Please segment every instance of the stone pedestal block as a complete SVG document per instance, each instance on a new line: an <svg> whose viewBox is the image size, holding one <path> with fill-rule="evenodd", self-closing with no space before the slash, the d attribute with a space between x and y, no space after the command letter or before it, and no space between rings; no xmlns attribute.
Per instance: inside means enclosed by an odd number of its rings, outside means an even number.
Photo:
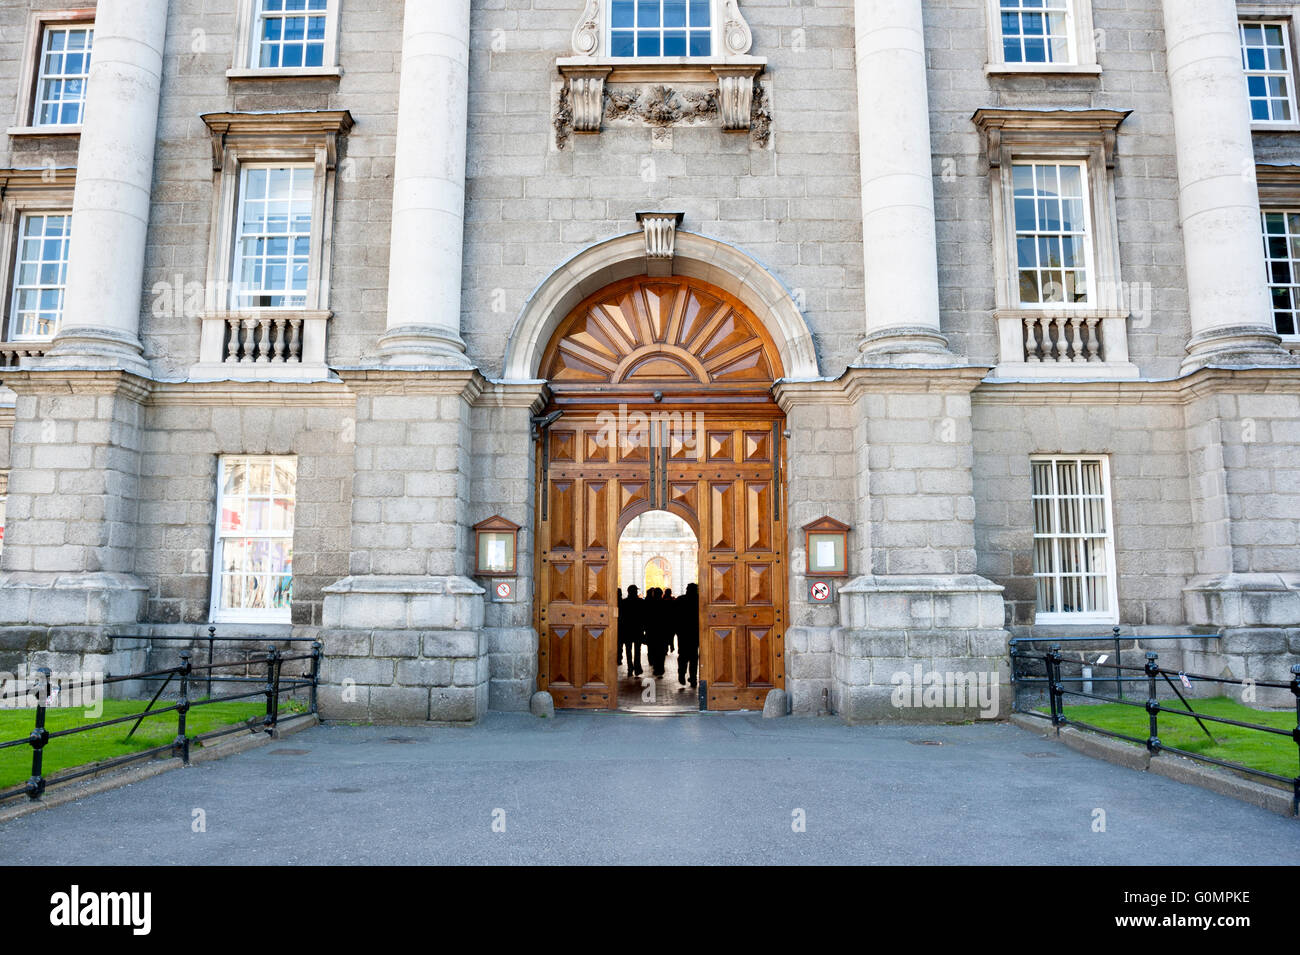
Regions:
<svg viewBox="0 0 1300 955"><path fill-rule="evenodd" d="M857 578L839 590L841 626L833 635L831 698L833 710L847 722L934 722L1005 717L1010 711L1011 698L1001 586L976 575L921 576L866 576Z"/></svg>
<svg viewBox="0 0 1300 955"><path fill-rule="evenodd" d="M490 667L488 631L483 628L483 589L465 577L348 577L325 589L324 613L325 627L320 633L325 655L320 702L322 718L382 723L437 722L474 722L488 710Z"/></svg>

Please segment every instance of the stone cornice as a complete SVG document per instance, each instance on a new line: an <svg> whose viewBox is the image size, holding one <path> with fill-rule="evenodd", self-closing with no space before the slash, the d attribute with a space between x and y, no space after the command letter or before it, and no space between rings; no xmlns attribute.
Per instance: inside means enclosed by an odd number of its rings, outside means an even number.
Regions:
<svg viewBox="0 0 1300 955"><path fill-rule="evenodd" d="M470 404L476 404L488 381L475 368L422 368L375 366L334 368L349 389L359 396L388 395L452 395L462 397Z"/></svg>
<svg viewBox="0 0 1300 955"><path fill-rule="evenodd" d="M349 110L314 110L282 112L222 112L203 114L201 118L207 126L211 135L213 170L223 169L225 147L237 141L268 145L282 144L286 141L320 141L326 148L328 166L334 168L337 154L337 136L346 134L355 123Z"/></svg>
<svg viewBox="0 0 1300 955"><path fill-rule="evenodd" d="M539 412L546 404L549 394L547 383L542 380L521 382L492 380L488 379L485 383L481 392L473 404L478 407L515 408L526 409L533 413Z"/></svg>
<svg viewBox="0 0 1300 955"><path fill-rule="evenodd" d="M1077 140L1083 142L1101 141L1107 166L1113 167L1117 129L1132 110L1090 109L979 108L970 118L984 137L988 163L993 167L1000 165L1003 142L1032 143Z"/></svg>
<svg viewBox="0 0 1300 955"><path fill-rule="evenodd" d="M75 185L76 166L55 167L54 166L31 168L8 168L0 169L0 197L20 196L29 195L45 198L65 190L70 198Z"/></svg>
<svg viewBox="0 0 1300 955"><path fill-rule="evenodd" d="M1153 380L1149 379L1122 380L1024 381L998 380L981 382L971 397L976 404L1028 404L1055 405L1066 401L1077 400L1116 405L1166 404L1183 405L1198 399L1220 394L1295 394L1300 391L1300 363L1294 366L1247 368L1206 367L1182 378Z"/></svg>
<svg viewBox="0 0 1300 955"><path fill-rule="evenodd" d="M13 390L16 394L29 396L70 394L85 395L118 395L142 404L147 402L155 385L154 381L127 371L114 369L44 368L25 367L0 369L0 383Z"/></svg>
<svg viewBox="0 0 1300 955"><path fill-rule="evenodd" d="M773 387L774 398L783 411L789 412L791 408L803 403L851 405L863 394L968 394L978 387L991 368L986 365L909 366L881 364L849 366L840 377L806 380L779 380Z"/></svg>

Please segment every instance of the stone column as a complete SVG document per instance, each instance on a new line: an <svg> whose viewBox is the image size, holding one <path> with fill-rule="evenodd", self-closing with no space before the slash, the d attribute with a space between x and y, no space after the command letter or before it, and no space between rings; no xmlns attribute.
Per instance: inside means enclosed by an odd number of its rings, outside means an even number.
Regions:
<svg viewBox="0 0 1300 955"><path fill-rule="evenodd" d="M470 0L441 0L435 2L409 2L405 5L391 227L387 329L379 342L386 363L408 365L468 366L460 330L468 96Z"/></svg>
<svg viewBox="0 0 1300 955"><path fill-rule="evenodd" d="M1180 193L1180 212L1186 261L1191 334L1184 363L1185 372L1211 363L1278 364L1289 360L1273 330L1262 245L1258 189L1253 177L1254 159L1246 78L1242 70L1236 6L1233 0L1163 0L1168 75L1171 91Z"/></svg>
<svg viewBox="0 0 1300 955"><path fill-rule="evenodd" d="M78 157L63 325L45 364L122 368L147 375L139 335L146 234L149 218L162 62L168 6L167 0L101 0L96 9L94 46Z"/></svg>
<svg viewBox="0 0 1300 955"><path fill-rule="evenodd" d="M940 333L937 258L925 49L920 0L855 0L855 21L863 230L866 334L861 347L866 359L911 363L951 362L946 340Z"/></svg>

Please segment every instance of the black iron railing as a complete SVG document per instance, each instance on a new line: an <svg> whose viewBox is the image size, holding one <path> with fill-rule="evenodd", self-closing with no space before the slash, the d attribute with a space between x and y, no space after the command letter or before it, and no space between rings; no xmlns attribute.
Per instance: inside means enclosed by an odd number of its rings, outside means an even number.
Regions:
<svg viewBox="0 0 1300 955"><path fill-rule="evenodd" d="M99 687L136 681L161 681L149 704L139 712L55 731L46 728L46 713L52 690L51 669L39 667L34 685L29 683L18 692L6 694L6 699L36 697L33 731L25 738L0 742L0 750L29 745L32 753L32 775L22 786L0 791L0 802L23 795L37 800L49 786L109 770L121 765L166 754L189 763L191 746L238 732L273 733L280 721L280 695L306 689L309 694L309 713L316 714L322 649L320 643L312 640L310 652L287 655L271 644L264 653L239 661L194 665L189 650L180 650L180 662L177 666L124 675L108 675L93 685ZM43 773L43 759L46 748L58 740L110 726L135 721L128 738L146 718L156 718L175 713L177 734L169 743L47 776ZM265 699L265 712L238 723L197 735L187 734L187 714L196 707L255 698ZM257 688L246 691L211 695L212 682L254 684ZM199 674L205 673L209 691L205 698L194 700L189 696ZM155 705L171 682L177 681L177 701L160 707ZM256 667L265 671L257 675L212 675L215 670ZM284 674L285 663L307 662L306 672L300 675ZM60 685L60 690L74 696L92 683Z"/></svg>
<svg viewBox="0 0 1300 955"><path fill-rule="evenodd" d="M1013 679L1018 683L1032 681L1047 688L1050 712L1021 708L1020 712L1049 720L1058 729L1069 726L1145 746L1150 754L1170 753L1290 786L1292 790L1292 815L1300 815L1300 664L1291 666L1292 680L1287 683L1227 678L1165 669L1159 666L1157 652L1146 651L1144 665L1140 667L1118 663L1091 663L1086 666L1111 670L1116 674L1103 680L1122 688L1123 680L1137 680L1146 683L1146 699L1129 699L1097 693L1083 687L1074 690L1071 685L1086 682L1084 677L1067 677L1062 674L1062 664L1069 663L1084 667L1083 661L1066 661L1057 642L1043 654L1022 651L1017 655L1023 660L1042 661L1047 677L1035 679L1013 671ZM1195 720L1208 737L1214 738L1205 725L1206 721L1289 738L1297 745L1297 776L1290 777L1168 745L1162 742L1159 735L1160 714ZM1193 682L1289 690L1295 698L1296 726L1291 730L1196 712L1178 685L1185 678L1188 685ZM1149 716L1148 735L1144 738L1096 726L1064 714L1064 700L1068 695L1101 703L1113 703L1144 709ZM1182 710L1159 699L1161 680L1171 688L1182 704ZM1125 672L1142 674L1125 678Z"/></svg>

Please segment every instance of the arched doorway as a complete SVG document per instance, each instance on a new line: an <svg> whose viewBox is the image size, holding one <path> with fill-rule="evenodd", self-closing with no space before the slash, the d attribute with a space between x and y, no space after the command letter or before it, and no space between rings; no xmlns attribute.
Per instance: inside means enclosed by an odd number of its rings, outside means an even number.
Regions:
<svg viewBox="0 0 1300 955"><path fill-rule="evenodd" d="M543 433L538 463L536 626L539 634L539 683L561 707L617 707L616 645L617 545L623 527L643 513L660 509L677 515L695 530L698 539L701 601L700 697L710 709L760 708L769 689L784 686L785 571L782 474L783 416L770 391L783 372L780 354L762 323L738 298L696 278L639 276L612 283L581 302L559 323L543 355L540 371L552 391L546 414L561 412Z"/></svg>

